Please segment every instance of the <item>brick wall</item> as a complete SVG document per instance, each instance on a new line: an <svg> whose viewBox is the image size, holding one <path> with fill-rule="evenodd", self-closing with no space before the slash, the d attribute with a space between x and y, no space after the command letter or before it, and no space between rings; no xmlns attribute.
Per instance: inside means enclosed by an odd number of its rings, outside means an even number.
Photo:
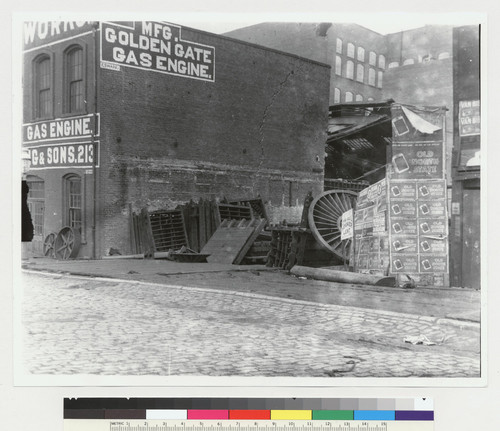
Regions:
<svg viewBox="0 0 500 431"><path fill-rule="evenodd" d="M183 39L215 47L215 82L207 82L153 72L122 67L120 71L100 69L98 105L101 116L101 157L99 203L98 211L101 225L98 248L102 254L111 246L123 251L128 249L128 208L164 208L202 197L252 198L260 195L267 204L290 206L300 205L309 190L319 193L322 189L330 70L327 66L227 38L183 28Z"/></svg>
<svg viewBox="0 0 500 431"><path fill-rule="evenodd" d="M368 60L369 51L377 53L377 61L380 54L385 55L386 49L384 42L384 36L356 24L328 23L262 23L229 32L225 35L241 40L259 44L270 48L277 49L307 58L329 64L332 68L331 73L329 91L329 105L336 103L333 95L336 87L341 91L341 102L345 102L345 92L351 92L355 96L360 94L365 102L370 98L378 101L381 97L381 90L375 85L368 85L368 71L369 67ZM363 83L356 80L356 67L353 79L346 78L346 61L351 58L347 57L347 42L353 43L356 47L361 46L365 49L365 61L360 62L365 68ZM335 58L338 54L342 60L342 72L340 76L335 73ZM339 55L336 51L336 41L338 37L343 40L343 51ZM358 64L356 55L353 63ZM378 72L380 68L372 67Z"/></svg>

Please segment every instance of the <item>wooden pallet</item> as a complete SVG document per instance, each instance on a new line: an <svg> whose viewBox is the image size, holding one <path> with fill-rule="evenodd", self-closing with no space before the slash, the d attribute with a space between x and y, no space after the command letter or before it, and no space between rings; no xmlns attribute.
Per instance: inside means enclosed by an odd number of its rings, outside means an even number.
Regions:
<svg viewBox="0 0 500 431"><path fill-rule="evenodd" d="M221 224L225 220L243 220L241 219L250 220L253 218L253 213L251 207L246 205L238 205L223 203L219 203L217 206L218 210L219 220Z"/></svg>
<svg viewBox="0 0 500 431"><path fill-rule="evenodd" d="M182 210L166 210L164 211L154 211L149 214L152 235L153 237L155 251L164 251L180 249L182 246L189 247Z"/></svg>

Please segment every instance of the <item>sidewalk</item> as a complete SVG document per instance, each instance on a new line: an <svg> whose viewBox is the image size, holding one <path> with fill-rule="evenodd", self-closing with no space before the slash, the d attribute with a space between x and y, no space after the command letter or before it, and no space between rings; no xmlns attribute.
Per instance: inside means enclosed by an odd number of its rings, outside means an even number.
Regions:
<svg viewBox="0 0 500 431"><path fill-rule="evenodd" d="M377 286L357 285L296 278L283 271L261 265L234 265L207 263L182 263L165 260L141 259L68 260L64 261L48 258L31 258L22 262L23 269L55 273L107 278L210 289L236 291L319 303L363 308L421 316L425 316L436 321L445 319L450 323L480 325L480 291L454 288L426 288L406 289Z"/></svg>

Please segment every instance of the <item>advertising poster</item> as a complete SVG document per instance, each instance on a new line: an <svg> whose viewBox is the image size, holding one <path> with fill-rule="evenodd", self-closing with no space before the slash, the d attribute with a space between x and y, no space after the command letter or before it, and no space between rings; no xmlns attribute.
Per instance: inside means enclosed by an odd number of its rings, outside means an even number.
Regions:
<svg viewBox="0 0 500 431"><path fill-rule="evenodd" d="M362 190L359 194L354 218L355 250L354 267L356 271L366 273L386 275L389 265L389 237L387 221L387 180L384 179ZM416 206L414 209L416 213Z"/></svg>
<svg viewBox="0 0 500 431"><path fill-rule="evenodd" d="M446 182L442 180L402 180L390 179L388 188L389 202L390 268L391 273L408 275L421 285L444 285L448 271L448 229L446 203Z"/></svg>
<svg viewBox="0 0 500 431"><path fill-rule="evenodd" d="M461 137L468 136L479 135L481 130L480 107L480 100L473 100L471 101L459 101L459 133Z"/></svg>
<svg viewBox="0 0 500 431"><path fill-rule="evenodd" d="M392 110L392 122L393 136L390 178L395 179L444 179L445 167L445 157L443 135L443 122L444 110L437 108L437 112L413 107L406 107L402 105L393 105Z"/></svg>

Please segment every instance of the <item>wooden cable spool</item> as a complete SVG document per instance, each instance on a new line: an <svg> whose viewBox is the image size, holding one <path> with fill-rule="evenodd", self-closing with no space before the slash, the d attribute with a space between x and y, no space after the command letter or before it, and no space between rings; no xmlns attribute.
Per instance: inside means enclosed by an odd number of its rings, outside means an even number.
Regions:
<svg viewBox="0 0 500 431"><path fill-rule="evenodd" d="M355 207L357 195L357 193L349 190L329 190L324 192L313 200L310 206L308 215L309 227L316 241L320 244L327 250L333 253L345 261L349 259L352 239L341 241L342 218L342 214L350 209Z"/></svg>

